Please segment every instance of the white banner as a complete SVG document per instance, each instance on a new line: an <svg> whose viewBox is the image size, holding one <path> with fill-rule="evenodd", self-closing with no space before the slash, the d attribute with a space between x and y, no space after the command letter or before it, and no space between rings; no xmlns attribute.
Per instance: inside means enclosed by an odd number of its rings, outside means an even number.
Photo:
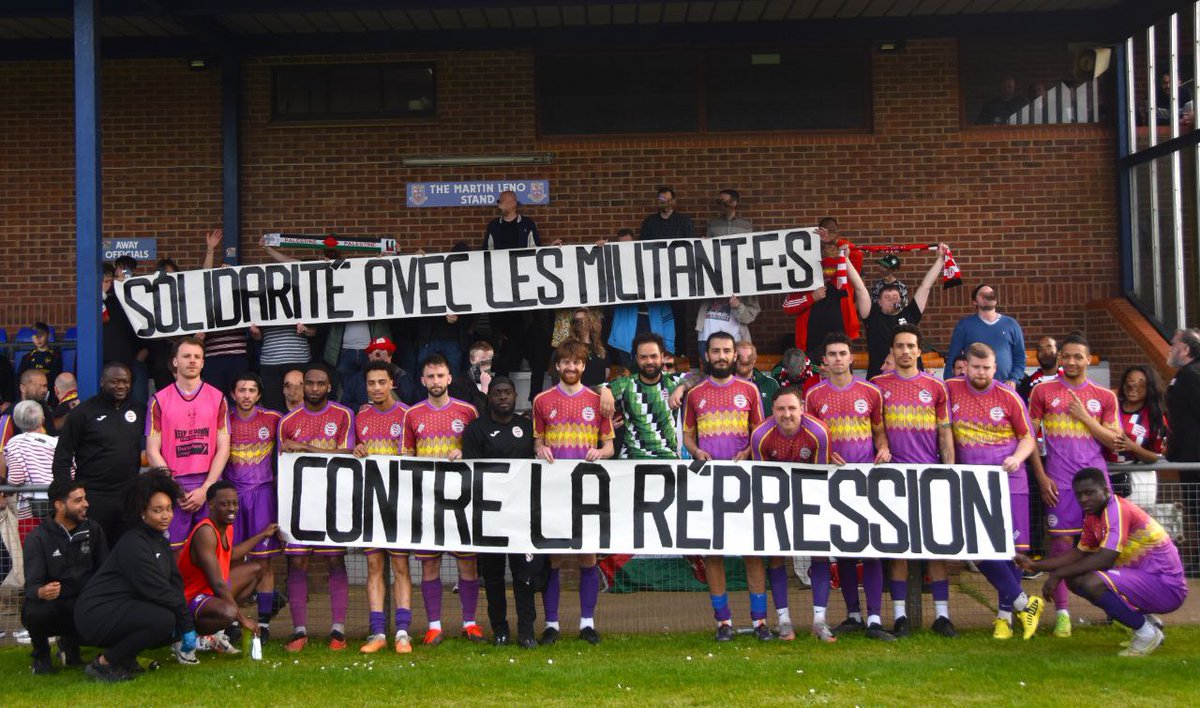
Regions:
<svg viewBox="0 0 1200 708"><path fill-rule="evenodd" d="M840 467L753 462L607 461L596 463L563 459L550 464L534 460L444 461L412 458L284 453L279 458L278 489L280 530L288 541L302 544L477 552L789 555L987 560L1012 558L1014 549L1007 474L998 468L977 466L849 465Z"/></svg>
<svg viewBox="0 0 1200 708"><path fill-rule="evenodd" d="M821 286L820 239L812 229L793 229L714 238L632 242L521 249L261 264L135 277L116 283L119 296L137 336L150 338L261 325L310 324L546 308L555 308L804 291Z"/></svg>

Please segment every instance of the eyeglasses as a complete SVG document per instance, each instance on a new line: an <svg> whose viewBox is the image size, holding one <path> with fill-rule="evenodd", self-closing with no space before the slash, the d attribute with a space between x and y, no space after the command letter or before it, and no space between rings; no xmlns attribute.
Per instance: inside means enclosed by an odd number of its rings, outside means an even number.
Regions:
<svg viewBox="0 0 1200 708"><path fill-rule="evenodd" d="M723 206L733 206L733 202L731 201L721 199L717 199L713 201L716 205Z"/></svg>

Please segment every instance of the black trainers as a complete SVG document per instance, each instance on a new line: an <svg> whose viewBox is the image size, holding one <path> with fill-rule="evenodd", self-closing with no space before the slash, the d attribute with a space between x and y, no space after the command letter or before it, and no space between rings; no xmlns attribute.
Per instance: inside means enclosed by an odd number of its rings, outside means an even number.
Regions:
<svg viewBox="0 0 1200 708"><path fill-rule="evenodd" d="M495 634L493 638L492 643L497 646L506 646L510 644L510 636L504 632L500 634Z"/></svg>
<svg viewBox="0 0 1200 708"><path fill-rule="evenodd" d="M270 638L270 629L269 624L264 622L260 618L259 631L260 644L266 644Z"/></svg>
<svg viewBox="0 0 1200 708"><path fill-rule="evenodd" d="M558 641L560 633L558 629L550 627L547 627L543 632L542 636L539 643L544 646L554 645Z"/></svg>
<svg viewBox="0 0 1200 708"><path fill-rule="evenodd" d="M894 642L898 639L892 634L883 629L881 625L877 623L873 623L866 628L865 634L867 638L887 642Z"/></svg>
<svg viewBox="0 0 1200 708"><path fill-rule="evenodd" d="M906 615L895 620L892 632L893 635L898 638L908 637L911 633L911 627L910 622Z"/></svg>
<svg viewBox="0 0 1200 708"><path fill-rule="evenodd" d="M129 680L133 677L123 670L116 666L109 664L101 664L98 657L85 667L85 673L90 677L95 680L103 682L120 682Z"/></svg>
<svg viewBox="0 0 1200 708"><path fill-rule="evenodd" d="M135 678L145 673L147 671L141 667L136 658L134 658L121 665L121 669L127 673L130 677Z"/></svg>
<svg viewBox="0 0 1200 708"><path fill-rule="evenodd" d="M956 638L959 636L949 618L944 616L937 618L931 626L931 630L935 633L943 637L950 638Z"/></svg>
<svg viewBox="0 0 1200 708"><path fill-rule="evenodd" d="M754 627L753 632L755 637L759 640L764 642L773 640L774 636L765 622L761 622Z"/></svg>
<svg viewBox="0 0 1200 708"><path fill-rule="evenodd" d="M52 675L58 672L48 656L37 656L32 659L31 667L33 675Z"/></svg>
<svg viewBox="0 0 1200 708"><path fill-rule="evenodd" d="M539 646L537 639L532 636L521 636L518 641L518 645L523 649L533 649Z"/></svg>
<svg viewBox="0 0 1200 708"><path fill-rule="evenodd" d="M586 627L580 630L579 637L591 645L597 645L600 643L601 639L600 635L594 627Z"/></svg>
<svg viewBox="0 0 1200 708"><path fill-rule="evenodd" d="M847 617L844 621L832 629L835 636L840 636L863 631L865 626L862 620L851 617Z"/></svg>
<svg viewBox="0 0 1200 708"><path fill-rule="evenodd" d="M82 666L84 663L80 654L80 649L77 638L60 637L57 642L57 656L62 665L68 667Z"/></svg>
<svg viewBox="0 0 1200 708"><path fill-rule="evenodd" d="M734 632L732 625L723 622L718 625L716 632L715 639L718 642L729 642L733 640Z"/></svg>

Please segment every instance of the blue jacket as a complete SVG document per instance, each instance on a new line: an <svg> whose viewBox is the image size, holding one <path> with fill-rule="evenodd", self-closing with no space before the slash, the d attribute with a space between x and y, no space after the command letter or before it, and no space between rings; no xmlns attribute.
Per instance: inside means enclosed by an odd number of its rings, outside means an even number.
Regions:
<svg viewBox="0 0 1200 708"><path fill-rule="evenodd" d="M614 306L611 315L611 327L608 345L622 351L632 353L631 346L636 333L638 304ZM651 330L663 337L668 352L675 353L675 326L673 313L669 303L643 303L648 309Z"/></svg>
<svg viewBox="0 0 1200 708"><path fill-rule="evenodd" d="M965 354L967 348L974 343L979 342L989 345L996 353L996 380L1011 382L1014 386L1025 376L1025 343L1021 327L1013 318L1003 315L993 324L987 324L976 313L960 320L953 331L950 347L947 352L944 378L949 379L953 374L953 361L959 354Z"/></svg>

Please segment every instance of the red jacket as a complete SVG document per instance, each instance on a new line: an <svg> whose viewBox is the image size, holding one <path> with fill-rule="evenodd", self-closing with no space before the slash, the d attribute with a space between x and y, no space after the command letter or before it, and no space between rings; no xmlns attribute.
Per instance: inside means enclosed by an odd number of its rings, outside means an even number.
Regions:
<svg viewBox="0 0 1200 708"><path fill-rule="evenodd" d="M782 304L785 313L795 316L795 346L807 352L807 332L809 313L815 301L811 291L789 294ZM849 295L841 300L842 318L846 334L852 339L857 339L860 335L860 327L852 284L847 282L843 288ZM852 244L848 240L840 239L835 243L839 249L848 248L850 262L861 275L862 269L863 255L861 251L852 248ZM822 268L825 282L829 283L834 281L839 256L822 258Z"/></svg>

